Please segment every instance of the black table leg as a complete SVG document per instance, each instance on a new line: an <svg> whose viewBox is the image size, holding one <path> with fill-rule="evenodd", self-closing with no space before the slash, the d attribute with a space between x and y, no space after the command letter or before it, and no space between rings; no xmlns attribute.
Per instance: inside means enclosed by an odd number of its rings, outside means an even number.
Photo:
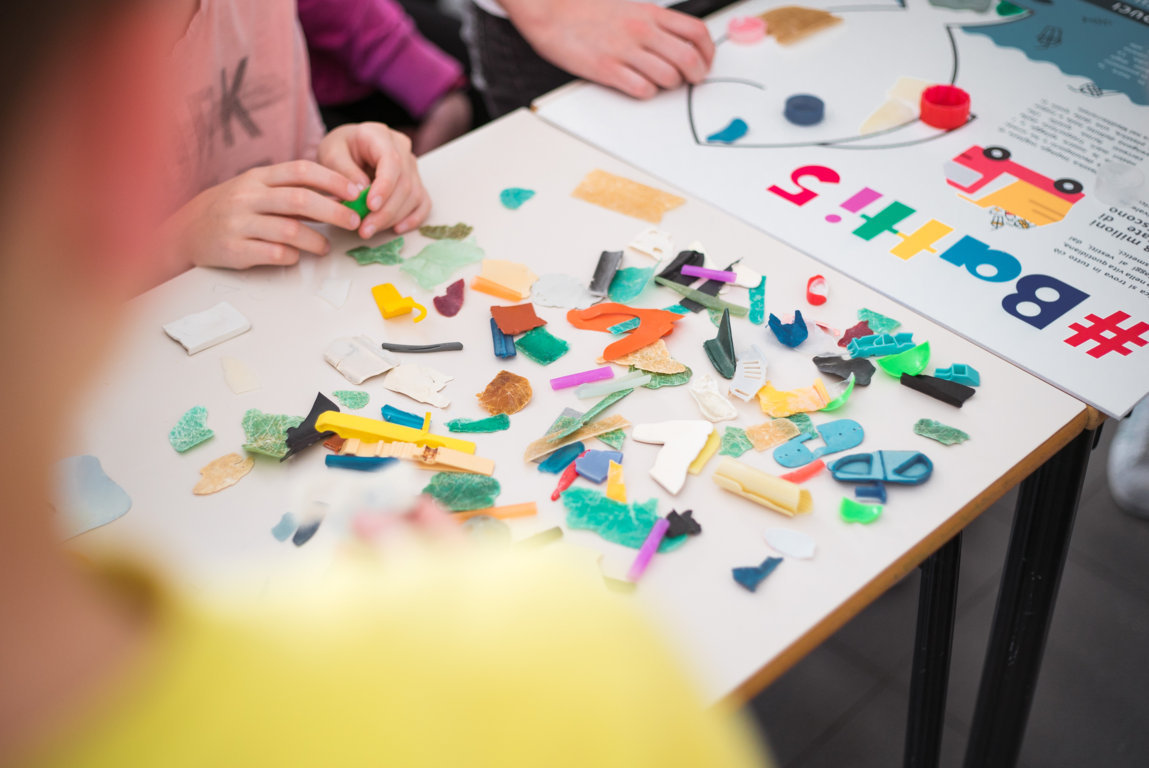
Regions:
<svg viewBox="0 0 1149 768"><path fill-rule="evenodd" d="M1017 505L965 757L964 768L1011 768L1017 763L1030 710L1085 474L1097 430L1085 430L1021 483Z"/></svg>
<svg viewBox="0 0 1149 768"><path fill-rule="evenodd" d="M939 764L956 611L961 550L961 531L922 564L913 663L910 685L904 764L908 768L935 768Z"/></svg>

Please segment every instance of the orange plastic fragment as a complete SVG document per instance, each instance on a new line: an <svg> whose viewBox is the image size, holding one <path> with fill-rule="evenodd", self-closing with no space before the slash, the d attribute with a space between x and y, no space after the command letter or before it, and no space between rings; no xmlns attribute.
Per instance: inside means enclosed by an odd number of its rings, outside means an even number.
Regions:
<svg viewBox="0 0 1149 768"><path fill-rule="evenodd" d="M779 476L783 479L795 483L801 483L819 474L826 466L822 458Z"/></svg>
<svg viewBox="0 0 1149 768"><path fill-rule="evenodd" d="M781 444L801 434L801 430L791 420L779 418L746 429L746 434L753 446L755 451L761 452Z"/></svg>
<svg viewBox="0 0 1149 768"><path fill-rule="evenodd" d="M602 355L605 360L614 360L652 344L673 331L675 322L682 317L674 312L658 309L639 309L615 302L604 302L584 309L573 309L567 312L567 320L576 328L608 332L611 327L631 319L639 319L639 326L620 339L607 346Z"/></svg>
<svg viewBox="0 0 1149 768"><path fill-rule="evenodd" d="M523 304L508 306L491 306L490 310L497 326L502 333L512 336L523 333L537 327L545 325L546 321L538 317L532 303L528 302Z"/></svg>
<svg viewBox="0 0 1149 768"><path fill-rule="evenodd" d="M530 401L533 393L528 379L502 369L481 393L477 394L480 406L493 415L503 413L510 414L517 413Z"/></svg>
<svg viewBox="0 0 1149 768"><path fill-rule="evenodd" d="M501 299L512 301L521 301L525 296L518 292L499 284L486 279L481 276L476 276L471 285L472 289L478 291L494 296Z"/></svg>
<svg viewBox="0 0 1149 768"><path fill-rule="evenodd" d="M462 522L477 516L487 516L499 519L511 519L537 515L537 505L534 501L519 504L498 506L453 513L450 514L451 519Z"/></svg>

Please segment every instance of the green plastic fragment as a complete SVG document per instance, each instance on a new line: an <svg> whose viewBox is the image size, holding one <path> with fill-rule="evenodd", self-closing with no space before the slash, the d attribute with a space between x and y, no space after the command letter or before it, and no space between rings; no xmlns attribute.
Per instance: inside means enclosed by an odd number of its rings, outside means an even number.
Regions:
<svg viewBox="0 0 1149 768"><path fill-rule="evenodd" d="M448 239L453 240L463 240L467 238L473 230L471 226L461 222L451 225L426 225L419 227L419 233L424 236L436 240Z"/></svg>
<svg viewBox="0 0 1149 768"><path fill-rule="evenodd" d="M654 280L659 284L672 290L686 298L696 302L706 308L720 310L729 310L732 316L743 317L749 313L748 307L731 303L705 293L693 288L679 284L660 276L655 276Z"/></svg>
<svg viewBox="0 0 1149 768"><path fill-rule="evenodd" d="M287 428L297 427L303 422L303 417L265 413L256 409L250 409L245 412L241 423L245 434L245 441L243 448L249 452L262 454L275 458L282 458L287 454L286 433Z"/></svg>
<svg viewBox="0 0 1149 768"><path fill-rule="evenodd" d="M639 549L658 520L657 509L657 499L651 498L644 502L621 503L608 498L600 491L591 488L571 487L560 496L567 511L567 526L572 529L592 530L606 540L634 549ZM660 553L670 551L682 545L690 537L682 536L674 539L664 538L659 548Z"/></svg>
<svg viewBox="0 0 1149 768"><path fill-rule="evenodd" d="M725 379L732 379L736 369L736 358L730 324L729 312L725 310L715 338L703 342L704 349L716 371Z"/></svg>
<svg viewBox="0 0 1149 768"><path fill-rule="evenodd" d="M711 309L707 309L708 316L712 324L716 327L720 327L721 321L724 311L722 311Z"/></svg>
<svg viewBox="0 0 1149 768"><path fill-rule="evenodd" d="M169 433L169 442L177 452L182 453L213 437L214 431L206 427L207 409L202 406L194 406L183 414Z"/></svg>
<svg viewBox="0 0 1149 768"><path fill-rule="evenodd" d="M429 495L437 501L447 510L454 512L492 507L501 490L499 482L492 477L468 473L440 472L434 475L422 492Z"/></svg>
<svg viewBox="0 0 1149 768"><path fill-rule="evenodd" d="M797 413L785 418L796 426L800 430L802 434L810 436L812 438L818 438L819 434L813 424L811 417L806 413Z"/></svg>
<svg viewBox="0 0 1149 768"><path fill-rule="evenodd" d="M914 433L934 440L947 446L961 443L969 439L969 435L961 430L930 419L923 418L918 420L914 425L913 429Z"/></svg>
<svg viewBox="0 0 1149 768"><path fill-rule="evenodd" d="M751 323L761 325L765 323L766 316L765 309L765 294L766 278L764 275L757 286L749 290L750 307L749 312L749 319Z"/></svg>
<svg viewBox="0 0 1149 768"><path fill-rule="evenodd" d="M677 373L669 374L641 371L644 373L649 373L651 379L648 383L643 385L644 388L653 389L658 389L664 387L680 386L688 383L692 376L692 370L686 366L684 371ZM634 366L630 366L629 372L638 372L641 370Z"/></svg>
<svg viewBox="0 0 1149 768"><path fill-rule="evenodd" d="M746 431L738 427L726 426L721 437L719 454L737 458L741 456L753 447L753 445L747 436Z"/></svg>
<svg viewBox="0 0 1149 768"><path fill-rule="evenodd" d="M358 246L348 250L346 255L353 256L360 266L375 263L386 265L400 264L404 260L399 256L404 244L404 237L398 237L380 245L372 247L366 246Z"/></svg>
<svg viewBox="0 0 1149 768"><path fill-rule="evenodd" d="M535 195L535 191L529 189L512 187L504 189L500 192L500 201L503 206L510 210L516 210Z"/></svg>
<svg viewBox="0 0 1149 768"><path fill-rule="evenodd" d="M680 303L676 303L664 308L665 311L669 311L684 316L690 314L690 310L688 309Z"/></svg>
<svg viewBox="0 0 1149 768"><path fill-rule="evenodd" d="M621 449L625 440L625 431L622 429L618 429L597 436L597 439L604 443L616 451Z"/></svg>
<svg viewBox="0 0 1149 768"><path fill-rule="evenodd" d="M867 525L875 521L881 516L883 508L881 504L867 504L859 502L849 497L843 497L839 509L840 516L843 521L849 523L855 523Z"/></svg>
<svg viewBox="0 0 1149 768"><path fill-rule="evenodd" d="M463 433L489 433L501 431L508 429L510 425L509 416L505 413L501 413L494 416L480 419L473 419L459 418L448 421L446 425L450 432Z"/></svg>
<svg viewBox="0 0 1149 768"><path fill-rule="evenodd" d="M608 328L608 332L612 334L618 335L634 329L638 327L641 321L640 319L636 317L622 322Z"/></svg>
<svg viewBox="0 0 1149 768"><path fill-rule="evenodd" d="M595 420L605 411L619 401L634 392L634 388L629 388L611 393L605 396L593 406L583 415L584 423L589 423Z"/></svg>
<svg viewBox="0 0 1149 768"><path fill-rule="evenodd" d="M549 365L565 355L570 349L568 342L557 337L550 333L545 326L535 327L514 341L516 350L528 358L542 365Z"/></svg>
<svg viewBox="0 0 1149 768"><path fill-rule="evenodd" d="M341 405L352 410L358 410L367 406L370 400L370 396L367 392L352 390L337 390L332 393Z"/></svg>
<svg viewBox="0 0 1149 768"><path fill-rule="evenodd" d="M635 388L628 388L608 394L583 414L575 416L566 411L558 418L547 434L548 442L555 442L573 433L585 425L595 420L610 407L633 392Z"/></svg>
<svg viewBox="0 0 1149 768"><path fill-rule="evenodd" d="M626 267L616 272L610 283L608 291L609 300L614 302L627 303L638 297L645 289L654 273L654 268Z"/></svg>
<svg viewBox="0 0 1149 768"><path fill-rule="evenodd" d="M482 260L484 253L472 238L465 240L438 240L427 245L415 256L403 263L400 269L415 279L424 290L430 290L450 278L458 269Z"/></svg>
<svg viewBox="0 0 1149 768"><path fill-rule="evenodd" d="M995 9L996 14L1000 17L1007 17L1021 14L1025 12L1025 9L1005 0L1001 0L997 5Z"/></svg>
<svg viewBox="0 0 1149 768"><path fill-rule="evenodd" d="M366 188L360 193L358 197L353 200L342 201L342 204L355 212L362 218L367 216L369 212L367 203L367 199L370 189Z"/></svg>
<svg viewBox="0 0 1149 768"><path fill-rule="evenodd" d="M843 391L819 410L822 411L832 411L836 410L845 404L849 399L854 389L856 378L852 372L847 379Z"/></svg>
<svg viewBox="0 0 1149 768"><path fill-rule="evenodd" d="M862 308L857 311L858 320L867 322L873 334L878 334L889 333L901 326L900 321L886 316L866 308Z"/></svg>
<svg viewBox="0 0 1149 768"><path fill-rule="evenodd" d="M877 358L876 361L883 371L895 378L899 379L903 373L913 376L922 373L927 366L930 358L930 346L928 341L915 346L900 353Z"/></svg>

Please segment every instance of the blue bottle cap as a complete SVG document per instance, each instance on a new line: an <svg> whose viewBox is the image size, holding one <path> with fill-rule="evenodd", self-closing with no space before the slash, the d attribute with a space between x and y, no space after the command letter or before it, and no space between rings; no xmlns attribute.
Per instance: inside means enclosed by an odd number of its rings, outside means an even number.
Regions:
<svg viewBox="0 0 1149 768"><path fill-rule="evenodd" d="M819 124L824 118L824 104L822 100L815 96L808 94L798 94L790 97L786 100L784 115L787 120L793 124L805 126Z"/></svg>

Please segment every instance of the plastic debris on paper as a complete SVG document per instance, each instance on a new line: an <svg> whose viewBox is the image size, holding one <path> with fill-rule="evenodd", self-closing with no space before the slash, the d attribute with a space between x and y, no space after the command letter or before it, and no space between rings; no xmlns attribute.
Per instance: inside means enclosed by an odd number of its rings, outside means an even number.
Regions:
<svg viewBox="0 0 1149 768"><path fill-rule="evenodd" d="M573 192L572 196L616 212L656 224L660 223L664 214L684 204L686 199L677 196L601 170L597 169L588 174Z"/></svg>

